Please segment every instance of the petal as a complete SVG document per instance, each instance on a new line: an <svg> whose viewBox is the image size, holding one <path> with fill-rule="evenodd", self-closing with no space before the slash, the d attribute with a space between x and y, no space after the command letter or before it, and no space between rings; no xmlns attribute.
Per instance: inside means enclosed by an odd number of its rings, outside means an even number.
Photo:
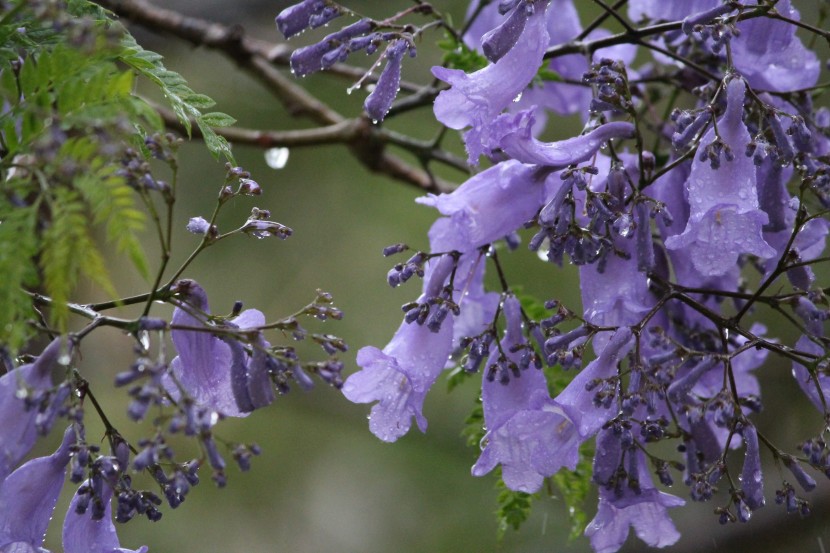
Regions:
<svg viewBox="0 0 830 553"><path fill-rule="evenodd" d="M93 520L90 511L80 515L76 511L76 506L80 496L76 493L69 507L64 523L62 536L64 553L146 553L148 548L143 546L136 550L121 548L112 518L111 509L111 500L113 492L111 486L104 485L101 499L105 506L104 517L100 520Z"/></svg>
<svg viewBox="0 0 830 553"><path fill-rule="evenodd" d="M0 427L0 482L12 471L29 452L34 445L37 438L37 432L35 427L36 409L24 410L23 401L16 395L22 383L36 392L46 390L52 387L52 371L56 366L62 348L66 347L59 338L52 341L44 350L34 363L27 364L5 374L0 379L0 420L4 421Z"/></svg>
<svg viewBox="0 0 830 553"><path fill-rule="evenodd" d="M24 464L7 477L0 487L0 544L4 545L15 542L25 542L34 547L41 546L65 479L65 469L70 459L72 446L76 437L74 429L71 425L65 433L61 444L57 451L50 456L33 459Z"/></svg>

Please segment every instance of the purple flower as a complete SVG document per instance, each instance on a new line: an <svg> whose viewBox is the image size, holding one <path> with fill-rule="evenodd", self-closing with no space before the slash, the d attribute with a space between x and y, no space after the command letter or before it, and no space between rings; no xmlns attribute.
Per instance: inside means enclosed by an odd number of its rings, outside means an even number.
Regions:
<svg viewBox="0 0 830 553"><path fill-rule="evenodd" d="M462 71L440 67L433 67L432 71L435 76L451 85L450 89L441 92L435 100L434 110L436 118L450 128L459 130L468 127L472 127L464 137L470 164L477 164L479 156L486 153L499 143L499 128L494 124L498 115L518 97L536 74L549 40L545 22L545 10L538 6L528 20L521 36L511 50L495 63L469 75Z"/></svg>
<svg viewBox="0 0 830 553"><path fill-rule="evenodd" d="M633 335L630 328L624 326L617 329L609 339L593 342L598 352L598 356L574 378L553 401L561 408L569 420L573 422L579 435L584 439L593 436L617 412L609 407L597 406L595 400L600 386L593 386L594 383L599 383L617 375L617 366L633 346ZM603 345L598 347L598 342Z"/></svg>
<svg viewBox="0 0 830 553"><path fill-rule="evenodd" d="M271 386L260 377L252 379L248 372L249 357L242 349L241 345L231 339L224 341L208 331L174 329L171 333L174 345L179 355L171 363L171 371L182 388L200 404L227 416L246 416L249 411L262 405L252 404L250 387ZM206 321L210 313L206 293L199 284L191 280L181 280L175 285L180 297L180 305L174 310L171 326L210 328ZM229 322L232 327L243 329L260 327L265 324L264 315L257 310L247 310ZM179 394L174 382L167 382L166 386L175 397Z"/></svg>
<svg viewBox="0 0 830 553"><path fill-rule="evenodd" d="M546 174L533 167L511 160L496 165L472 177L461 186L449 194L431 195L415 200L420 203L434 207L443 215L449 217L451 227L445 230L450 249L469 251L499 239L519 228L534 216L536 212L545 202L547 197Z"/></svg>
<svg viewBox="0 0 830 553"><path fill-rule="evenodd" d="M37 431L35 421L37 417L37 408L25 409L24 402L17 394L22 384L35 396L52 388L52 371L57 367L62 348L69 348L67 344L59 338L52 341L34 362L22 366L3 375L0 379L0 421L4 421L0 427L0 480L8 476L33 447L37 438Z"/></svg>
<svg viewBox="0 0 830 553"><path fill-rule="evenodd" d="M762 226L768 222L768 215L759 209L755 167L751 160L742 154L749 142L749 135L742 120L745 85L741 78L733 78L727 86L727 106L725 114L716 124L721 138L716 138L713 129L708 131L701 140L698 150L702 151L720 140L724 151L734 151L734 159L728 160L718 168L713 168L715 157L704 161L698 156L693 163L687 186L688 199L690 206L689 220L683 234L669 237L664 243L671 250L684 250L691 259L695 269L704 277L722 275L734 267L739 255L749 253L764 258L772 257L776 251L762 238Z"/></svg>
<svg viewBox="0 0 830 553"><path fill-rule="evenodd" d="M210 227L209 222L202 217L192 217L189 221L186 227L187 231L195 234L202 235L207 233Z"/></svg>
<svg viewBox="0 0 830 553"><path fill-rule="evenodd" d="M531 129L532 123L525 125L523 129L506 134L501 140L500 145L507 155L524 163L541 165L555 169L559 169L591 159L602 146L612 139L633 137L635 130L633 124L626 122L610 122L602 125L583 135L560 141L549 143L543 143L531 136Z"/></svg>
<svg viewBox="0 0 830 553"><path fill-rule="evenodd" d="M732 58L736 68L746 79L750 86L756 89L783 92L811 87L817 83L821 68L820 63L815 53L805 47L796 35L796 26L787 22L764 17L759 17L737 23L741 35L732 40ZM783 16L796 20L800 19L798 11L790 5L790 0L780 0L775 7L776 11Z"/></svg>
<svg viewBox="0 0 830 553"><path fill-rule="evenodd" d="M44 540L45 535L65 479L66 466L69 462L71 455L71 448L75 441L75 429L71 426L65 431L60 448L50 456L33 459L24 464L8 476L0 485L0 550L12 552L23 551L38 551Z"/></svg>
<svg viewBox="0 0 830 553"><path fill-rule="evenodd" d="M633 449L628 454L637 456L637 472L636 477L639 485L636 491L630 487L624 487L620 490L600 487L598 512L586 528L585 535L590 538L591 544L596 553L612 553L619 550L627 538L631 526L638 537L651 547L665 547L673 544L679 539L680 535L667 513L667 509L684 505L684 500L672 495L661 492L656 489L647 468L648 464L641 450Z"/></svg>
<svg viewBox="0 0 830 553"><path fill-rule="evenodd" d="M550 399L544 374L533 367L528 367L504 383L498 378L482 378L482 399L486 426L489 430L485 436L481 455L471 471L475 477L489 473L499 463L502 467L502 477L508 488L529 493L538 491L545 477L553 474L563 467L574 469L578 461L578 450L581 440L572 421ZM507 329L501 345L510 362L519 364L521 351L510 352L515 346L524 343L519 302L513 295L504 300L503 306ZM491 364L495 354L491 351Z"/></svg>
<svg viewBox="0 0 830 553"><path fill-rule="evenodd" d="M101 493L101 500L104 506L103 517L99 520L93 520L90 512L79 514L76 507L82 499L82 494L77 492L71 502L64 523L62 537L64 553L145 553L149 550L145 545L136 550L121 548L112 518L111 507L111 501L113 490L111 485L103 485Z"/></svg>
<svg viewBox="0 0 830 553"><path fill-rule="evenodd" d="M663 0L629 0L628 7L629 18L633 21L641 21L647 18L653 21L665 20L666 21L672 21L681 20L692 14L708 11L722 3L722 0L688 0L681 2L667 2Z"/></svg>
<svg viewBox="0 0 830 553"><path fill-rule="evenodd" d="M329 57L324 57L339 47L346 48L351 39L366 34L373 30L375 25L370 19L362 19L336 32L326 36L323 40L315 44L295 50L292 54L290 60L291 69L294 74L301 77L326 68L339 60L339 56Z"/></svg>
<svg viewBox="0 0 830 553"><path fill-rule="evenodd" d="M275 22L279 30L285 38L289 38L305 30L310 27L314 28L324 24L340 15L341 11L335 6L331 5L324 0L305 0L286 8L276 16Z"/></svg>
<svg viewBox="0 0 830 553"><path fill-rule="evenodd" d="M351 375L344 384L342 390L347 399L356 403L378 402L370 412L370 431L383 441L393 442L409 431L413 416L420 430L425 431L427 422L422 413L423 404L426 394L445 366L452 349L454 316L449 314L436 333L426 325L403 322L390 342L382 351L372 346L363 347L357 354L357 363L362 369ZM443 256L427 269L423 298L437 296L453 268L453 259L449 256Z"/></svg>

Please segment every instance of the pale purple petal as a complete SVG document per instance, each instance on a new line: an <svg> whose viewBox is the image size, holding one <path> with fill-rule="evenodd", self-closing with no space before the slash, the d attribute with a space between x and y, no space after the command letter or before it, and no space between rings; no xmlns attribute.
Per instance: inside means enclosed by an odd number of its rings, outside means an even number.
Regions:
<svg viewBox="0 0 830 553"><path fill-rule="evenodd" d="M741 474L741 488L744 493L744 500L750 509L754 510L764 506L765 502L763 488L762 466L761 465L759 445L756 428L752 425L744 427L742 432L746 447L745 458Z"/></svg>
<svg viewBox="0 0 830 553"><path fill-rule="evenodd" d="M536 168L511 160L496 165L472 177L452 193L424 197L416 200L420 203L434 207L451 220L451 225L446 231L453 243L451 248L460 251L469 251L499 239L519 228L534 216L537 210L545 203L547 195L544 174L540 174Z"/></svg>
<svg viewBox="0 0 830 553"><path fill-rule="evenodd" d="M35 425L36 409L25 410L23 401L16 395L22 384L36 392L48 390L52 387L52 370L57 367L62 348L69 348L60 338L52 341L33 363L24 365L3 375L0 379L0 418L3 422L0 428L0 481L12 472L12 471L29 452L36 442L37 432Z"/></svg>
<svg viewBox="0 0 830 553"><path fill-rule="evenodd" d="M635 22L641 21L647 19L654 21L674 21L681 20L693 14L706 11L711 9L722 3L722 0L691 0L677 1L655 0L630 0L628 3L628 14L630 19Z"/></svg>
<svg viewBox="0 0 830 553"><path fill-rule="evenodd" d="M250 403L237 398L234 392L234 374L237 378L237 394L242 388L238 387L240 379L244 380L248 358L239 344L230 345L209 332L203 331L175 329L170 333L178 355L170 364L175 377L187 393L193 397L198 403L227 416L247 416L246 408ZM206 293L199 284L191 280L181 280L176 286L183 303L174 310L171 325L200 328L206 326L209 309ZM233 323L248 328L264 323L264 317L260 311L246 310ZM177 387L169 381L166 386L174 396L178 395Z"/></svg>
<svg viewBox="0 0 830 553"><path fill-rule="evenodd" d="M46 532L65 479L66 465L70 462L71 448L76 438L74 429L70 426L64 434L62 442L57 451L50 456L33 459L24 464L7 477L0 486L0 547L20 542L39 548L43 543Z"/></svg>
<svg viewBox="0 0 830 553"><path fill-rule="evenodd" d="M796 27L788 22L763 17L759 17L737 23L740 35L732 40L732 59L736 68L753 88L780 92L784 92L812 87L817 83L821 68L819 60L815 53L805 47L796 35ZM800 19L798 11L790 5L790 0L780 0L775 7L776 11L786 17L796 20Z"/></svg>
<svg viewBox="0 0 830 553"><path fill-rule="evenodd" d="M792 374L803 391L820 412L825 412L825 405L830 406L830 377L825 372L819 371L814 378L805 366L794 361L792 364ZM795 350L822 357L826 353L823 348L814 342L808 336L802 336L795 344Z"/></svg>
<svg viewBox="0 0 830 553"><path fill-rule="evenodd" d="M424 325L403 323L391 341L383 351L371 346L362 348L357 354L357 363L362 369L345 380L342 390L347 399L356 403L378 402L370 412L370 431L383 441L392 442L407 433L414 416L421 432L425 431L427 422L422 413L423 403L426 393L442 371L451 352L452 338L451 315L438 332L433 332Z"/></svg>
<svg viewBox="0 0 830 553"><path fill-rule="evenodd" d="M612 417L616 415L616 411L595 406L593 402L596 390L590 391L585 388L590 382L596 379L605 379L617 375L617 366L633 345L632 333L629 327L620 327L607 342L596 359L583 369L579 373L553 401L560 406L569 419L576 425L579 435L586 438L595 434Z"/></svg>
<svg viewBox="0 0 830 553"><path fill-rule="evenodd" d="M401 77L401 68L403 56L410 49L407 40L400 39L391 43L385 52L386 64L374 88L364 103L364 108L368 116L375 122L382 121L388 112L399 90Z"/></svg>
<svg viewBox="0 0 830 553"><path fill-rule="evenodd" d="M434 111L437 119L450 128L459 130L468 127L473 128L465 137L470 163L476 164L479 156L489 150L489 145L498 143L498 137L491 137L492 123L503 110L512 103L533 79L542 60L549 38L545 22L545 9L538 8L528 20L523 33L512 49L495 63L469 75L462 71L440 67L433 67L432 71L435 77L451 85L450 89L441 92L435 100Z"/></svg>
<svg viewBox="0 0 830 553"><path fill-rule="evenodd" d="M111 507L111 500L113 493L112 487L104 484L101 499L105 507L103 518L99 520L93 520L90 511L80 515L76 511L76 506L80 496L76 493L71 502L65 519L62 536L64 553L145 553L149 550L145 545L135 550L122 548L120 544L112 518Z"/></svg>
<svg viewBox="0 0 830 553"><path fill-rule="evenodd" d="M755 165L743 154L750 139L742 119L745 84L740 78L734 78L727 87L727 109L717 125L722 139L735 155L734 159L725 161L718 169L713 169L708 161L694 160L687 184L687 193L690 206L689 220L683 234L669 237L664 243L671 250L684 250L692 260L695 269L704 276L720 276L733 268L739 255L748 253L763 258L773 257L775 250L763 240L762 228L768 221L768 215L759 209ZM710 129L700 141L699 151L715 141L714 130Z"/></svg>
<svg viewBox="0 0 830 553"><path fill-rule="evenodd" d="M580 136L556 142L544 143L532 137L530 125L526 126L522 131L509 133L501 139L500 145L507 155L523 163L543 165L555 169L559 169L591 159L602 146L612 139L633 137L635 130L633 124L626 122L611 122L600 126L590 132Z"/></svg>

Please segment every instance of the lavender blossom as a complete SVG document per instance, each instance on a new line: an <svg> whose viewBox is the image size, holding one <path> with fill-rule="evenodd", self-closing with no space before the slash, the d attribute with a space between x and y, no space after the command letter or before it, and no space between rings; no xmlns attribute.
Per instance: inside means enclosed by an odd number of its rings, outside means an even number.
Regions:
<svg viewBox="0 0 830 553"><path fill-rule="evenodd" d="M807 49L796 35L796 27L788 22L764 17L760 17L738 22L739 36L732 40L732 57L735 67L746 79L750 86L756 89L783 92L811 87L818 81L820 70L820 63L815 53L811 50ZM799 12L791 6L790 0L780 0L775 6L776 11L785 17L796 20L800 19Z"/></svg>
<svg viewBox="0 0 830 553"><path fill-rule="evenodd" d="M486 426L489 430L485 436L481 455L472 469L473 476L483 476L501 463L503 479L508 488L529 493L538 491L545 477L553 474L563 467L574 469L578 460L578 448L582 441L571 419L551 401L547 391L547 382L542 372L529 367L504 384L497 379L482 378L482 398ZM524 343L519 302L514 296L507 296L503 305L507 326L501 349L507 353L507 361L518 364L521 354L513 348Z"/></svg>
<svg viewBox="0 0 830 553"><path fill-rule="evenodd" d="M755 170L751 160L741 155L717 169L699 158L695 159L687 185L690 208L689 220L683 234L669 237L664 243L671 250L683 250L689 255L696 270L704 276L714 276L723 275L734 266L739 255L749 253L764 258L772 257L775 253L774 249L762 239L762 226L768 222L768 215L759 209ZM743 152L749 141L749 135L742 120L745 83L739 78L735 78L727 85L727 106L725 114L718 122L720 138L733 152ZM713 130L709 130L700 141L701 148L714 143L716 138Z"/></svg>
<svg viewBox="0 0 830 553"><path fill-rule="evenodd" d="M171 333L174 346L179 354L170 364L174 377L184 390L200 404L227 416L246 416L252 407L246 385L254 385L248 374L248 358L239 345L224 341L208 331L174 329ZM174 310L171 326L208 328L207 317L210 313L206 293L199 284L191 280L181 280L175 286L180 296L182 304ZM263 326L265 322L264 315L256 310L246 310L229 323L241 329ZM176 385L168 381L167 388L175 396L179 395ZM256 386L266 385L261 378L256 381Z"/></svg>
<svg viewBox="0 0 830 553"><path fill-rule="evenodd" d="M678 497L658 491L654 486L643 453L635 449L629 453L637 458L637 474L628 476L637 480L637 488L625 487L619 490L602 487L599 493L599 504L597 514L585 529L585 535L590 538L591 544L596 553L613 553L621 548L628 536L629 528L633 527L637 536L648 545L652 547L665 547L676 543L680 535L667 513L667 509L684 505L685 501Z"/></svg>
<svg viewBox="0 0 830 553"><path fill-rule="evenodd" d="M377 401L370 413L370 431L383 441L393 442L409 431L413 416L421 432L426 430L427 422L422 413L423 403L427 392L444 368L452 348L453 332L453 315L449 314L436 333L425 325L403 322L390 342L382 351L372 346L363 347L357 354L357 363L362 369L345 380L342 390L347 399L356 403L369 403ZM448 256L443 256L425 278L424 297L435 297L453 268L452 259Z"/></svg>
<svg viewBox="0 0 830 553"><path fill-rule="evenodd" d="M452 230L447 233L452 242L450 249L462 251L471 250L492 242L523 226L544 203L548 194L546 174L533 167L511 160L496 165L472 177L450 194L430 195L415 201L436 208L451 221Z"/></svg>
<svg viewBox="0 0 830 553"><path fill-rule="evenodd" d="M52 370L58 367L58 361L62 349L71 347L60 339L54 339L33 363L24 365L3 375L0 379L0 418L3 422L0 432L0 480L8 476L33 447L37 438L36 421L38 413L36 408L24 409L24 402L18 393L22 384L29 394L41 394L52 388Z"/></svg>
<svg viewBox="0 0 830 553"><path fill-rule="evenodd" d="M559 169L588 160L609 140L617 138L633 138L635 130L634 126L627 122L610 122L602 125L584 135L552 143L543 143L532 137L530 133L530 125L526 125L521 132L512 132L503 137L500 144L505 153L515 159L524 163L541 165L555 169Z"/></svg>
<svg viewBox="0 0 830 553"><path fill-rule="evenodd" d="M741 484L744 495L743 499L750 509L754 510L764 506L765 502L763 490L763 480L759 446L756 428L751 425L744 427L742 432L746 447L745 458L741 474Z"/></svg>
<svg viewBox="0 0 830 553"><path fill-rule="evenodd" d="M10 474L0 485L0 550L5 552L30 551L39 551L43 543L46 532L65 479L66 468L71 456L71 448L75 441L75 429L71 426L65 431L61 445L56 452L49 456L37 458L29 461Z"/></svg>
<svg viewBox="0 0 830 553"><path fill-rule="evenodd" d="M71 501L63 526L62 539L64 553L145 553L149 550L146 545L134 550L121 547L112 518L111 499L113 495L113 489L110 484L106 484L101 487L100 499L96 497L93 501L101 500L103 511L102 518L95 520L89 512L78 513L86 509L79 509L79 504L89 500L88 494L81 493L85 486L83 484Z"/></svg>
<svg viewBox="0 0 830 553"><path fill-rule="evenodd" d="M545 10L539 6L529 18L523 32L513 48L495 63L469 75L462 71L440 67L433 67L432 72L435 77L450 84L451 88L441 92L434 102L435 117L449 128L456 129L472 128L464 135L468 154L468 161L474 165L478 163L478 157L496 146L500 137L499 129L494 123L498 115L517 98L534 77L542 60L549 38L545 23Z"/></svg>
<svg viewBox="0 0 830 553"><path fill-rule="evenodd" d="M290 60L291 69L294 74L301 77L325 69L340 58L324 60L325 56L341 46L346 46L351 39L372 32L375 23L368 19L362 19L338 31L327 36L321 41L315 44L295 50L292 54Z"/></svg>

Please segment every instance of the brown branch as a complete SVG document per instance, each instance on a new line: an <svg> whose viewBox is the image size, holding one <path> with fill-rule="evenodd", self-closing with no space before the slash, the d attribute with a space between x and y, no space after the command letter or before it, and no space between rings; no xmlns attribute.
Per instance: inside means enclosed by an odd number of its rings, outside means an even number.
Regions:
<svg viewBox="0 0 830 553"><path fill-rule="evenodd" d="M414 147L398 140L392 134L371 125L366 118L343 120L335 124L319 128L284 131L266 131L233 127L217 127L212 129L219 135L236 144L244 144L262 148L279 147L303 147L327 144L345 144L360 162L372 172L379 173L415 186L423 191L437 194L451 191L454 186L408 164L399 158L385 151L385 146L389 143L394 143L404 147ZM185 127L172 111L161 106L153 105L167 127L181 134L187 134ZM464 163L447 154L438 155L430 154L436 160L457 168ZM191 135L198 138L203 137L195 122L191 126ZM414 152L416 156L424 157L417 147Z"/></svg>
<svg viewBox="0 0 830 553"><path fill-rule="evenodd" d="M196 45L215 49L230 58L264 84L267 89L280 100L291 115L307 117L323 127L318 129L283 131L262 131L230 127L215 129L217 133L232 142L262 147L285 146L308 146L320 144L342 143L347 145L361 163L374 172L386 175L429 192L437 193L449 191L452 186L384 151L387 143L393 143L405 149L415 148L411 152L421 161L426 156L461 170L467 169L452 156L432 150L428 152L418 141L401 141L382 129L371 126L365 118L350 120L316 98L291 78L282 74L275 64L288 66L291 49L283 45L277 45L248 37L240 26L228 26L188 16L152 5L144 0L96 0L98 4L131 21L156 32L168 33ZM169 110L157 108L168 127L183 132L183 126ZM342 65L334 68L334 72L346 72L352 77L362 77L364 70ZM200 136L197 126L193 126L192 136ZM406 85L411 89L421 90L413 85Z"/></svg>

